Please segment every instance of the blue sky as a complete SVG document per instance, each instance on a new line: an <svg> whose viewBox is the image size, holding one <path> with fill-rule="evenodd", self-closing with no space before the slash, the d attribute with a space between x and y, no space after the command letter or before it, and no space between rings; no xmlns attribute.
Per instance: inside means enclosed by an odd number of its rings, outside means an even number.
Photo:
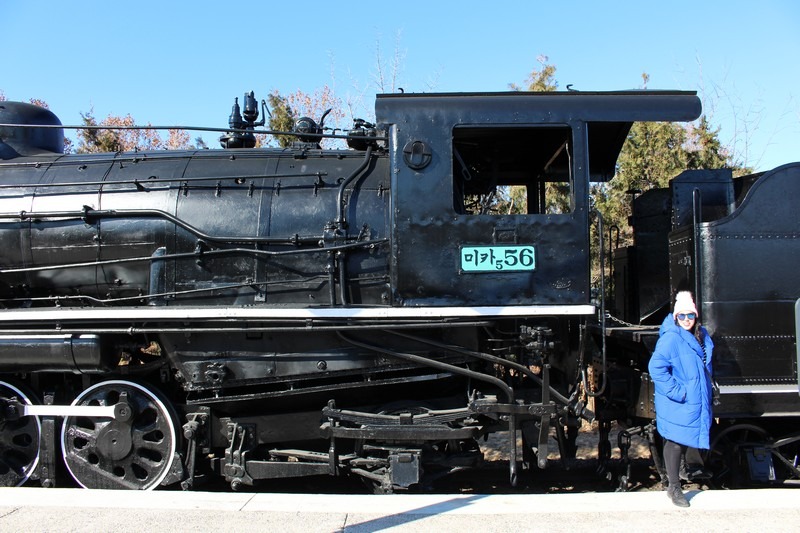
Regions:
<svg viewBox="0 0 800 533"><path fill-rule="evenodd" d="M739 160L762 171L800 158L800 4L795 0L620 2L583 1L557 2L487 0L374 2L270 2L70 1L0 0L0 47L3 51L0 88L9 100L43 99L65 124L80 124L80 113L93 109L96 117L131 114L138 123L225 127L233 98L253 89L260 100L270 92L314 91L328 84L338 97L362 102L361 116L373 107L378 56L388 72L393 56L400 55L397 85L409 92L504 91L510 83L523 84L541 54L557 67L556 77L562 89L568 84L579 90L609 90L641 88L643 71L650 75L649 89L698 90L713 125L721 127L720 137ZM211 146L216 146L217 133L204 136Z"/></svg>

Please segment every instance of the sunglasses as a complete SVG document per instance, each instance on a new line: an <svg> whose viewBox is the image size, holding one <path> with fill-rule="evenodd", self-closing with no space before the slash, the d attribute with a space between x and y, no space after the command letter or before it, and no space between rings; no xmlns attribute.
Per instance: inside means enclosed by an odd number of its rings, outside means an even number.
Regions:
<svg viewBox="0 0 800 533"><path fill-rule="evenodd" d="M685 320L687 319L692 320L696 319L697 314L693 313L678 313L677 316L678 320Z"/></svg>

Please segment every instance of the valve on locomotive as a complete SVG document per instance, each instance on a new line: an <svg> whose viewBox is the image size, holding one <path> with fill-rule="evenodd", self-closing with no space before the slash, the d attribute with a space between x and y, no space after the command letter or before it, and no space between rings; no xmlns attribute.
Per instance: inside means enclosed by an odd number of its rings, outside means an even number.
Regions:
<svg viewBox="0 0 800 533"><path fill-rule="evenodd" d="M254 96L254 91L244 94L245 104L245 108L243 114L239 105L238 96L235 100L229 119L229 126L233 131L228 132L220 137L220 143L223 148L252 148L256 145L256 140L252 131L241 131L244 130L254 130L256 127L265 126L265 118L257 122L259 114L257 101ZM266 101L262 100L262 116L267 117Z"/></svg>
<svg viewBox="0 0 800 533"><path fill-rule="evenodd" d="M377 130L376 125L359 118L355 118L353 127L348 133L347 143L350 148L357 150L365 150L370 146L377 149L377 139L372 139L377 136Z"/></svg>
<svg viewBox="0 0 800 533"><path fill-rule="evenodd" d="M551 328L539 326L532 327L526 326L521 326L520 331L520 338L526 350L533 358L536 364L546 361L555 348L554 334Z"/></svg>

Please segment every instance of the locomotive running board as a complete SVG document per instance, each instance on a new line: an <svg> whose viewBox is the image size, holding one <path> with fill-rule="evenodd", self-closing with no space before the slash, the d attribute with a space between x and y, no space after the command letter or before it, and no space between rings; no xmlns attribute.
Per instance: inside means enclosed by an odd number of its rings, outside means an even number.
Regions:
<svg viewBox="0 0 800 533"><path fill-rule="evenodd" d="M366 308L352 307L330 308L275 308L253 307L147 307L59 308L33 308L18 310L3 310L0 314L0 323L18 322L71 321L93 321L110 322L145 320L150 321L217 320L312 319L358 319L367 320L390 319L433 319L489 317L568 316L594 315L597 309L592 305L543 305L537 306L432 307L408 307Z"/></svg>

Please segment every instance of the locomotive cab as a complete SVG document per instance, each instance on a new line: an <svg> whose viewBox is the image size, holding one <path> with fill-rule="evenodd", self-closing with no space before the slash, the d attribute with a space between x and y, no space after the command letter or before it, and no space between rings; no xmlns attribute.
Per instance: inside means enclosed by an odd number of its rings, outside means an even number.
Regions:
<svg viewBox="0 0 800 533"><path fill-rule="evenodd" d="M589 182L604 181L613 176L615 162L633 120L691 120L700 110L694 94L649 92L645 98L654 105L644 115L639 107L645 95L629 92L595 94L570 92L436 95L379 95L376 107L379 122L390 126L393 203L392 246L392 279L396 304L404 306L540 306L543 313L556 315L591 314L595 309L590 305ZM523 208L514 209L515 197L504 203L495 198L512 187L521 193ZM526 313L537 314L532 307Z"/></svg>

